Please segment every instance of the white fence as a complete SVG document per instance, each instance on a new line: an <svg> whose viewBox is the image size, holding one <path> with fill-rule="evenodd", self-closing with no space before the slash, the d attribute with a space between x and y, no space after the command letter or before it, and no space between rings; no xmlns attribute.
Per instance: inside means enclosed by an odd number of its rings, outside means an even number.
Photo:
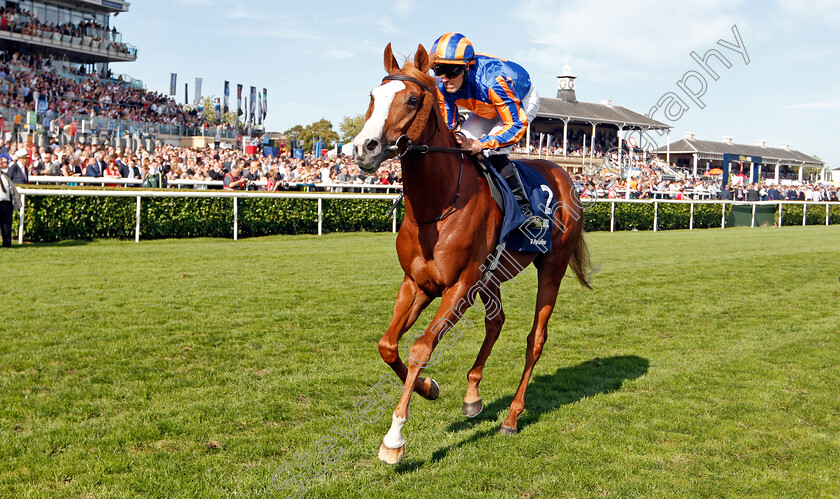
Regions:
<svg viewBox="0 0 840 499"><path fill-rule="evenodd" d="M825 225L830 225L830 206L840 206L838 202L774 201L758 201L754 202L723 200L675 200L661 199L647 200L603 199L598 198L590 199L583 198L581 202L585 208L588 203L611 203L610 218L610 232L614 232L615 224L615 203L642 204L653 204L654 210L653 231L658 232L659 204L690 204L689 225L689 230L694 230L694 205L721 205L721 228L726 228L726 205L752 206L751 228L756 226L756 206L778 206L779 226L783 225L783 210L785 205L803 205L803 211L802 226L807 225L808 206L825 208Z"/></svg>
<svg viewBox="0 0 840 499"><path fill-rule="evenodd" d="M29 176L30 185L47 184L82 185L95 184L109 186L128 186L137 187L141 186L143 181L139 179L107 177L67 176ZM292 188L303 189L317 188L333 192L353 192L357 190L361 192L380 192L391 193L392 190L398 192L402 190L402 185L391 185L356 183L320 183L292 182L287 185ZM217 180L174 179L166 181L170 187L203 190L211 187L221 189L224 181ZM254 185L261 187L266 186L266 181L255 181Z"/></svg>
<svg viewBox="0 0 840 499"><path fill-rule="evenodd" d="M23 204L19 213L19 244L23 244L24 228L24 218L27 196L135 197L136 198L135 241L140 242L141 199L168 197L233 198L233 239L238 240L238 198L277 198L317 200L318 206L317 218L318 236L322 235L323 217L323 208L322 204L324 199L349 199L396 200L400 196L396 194L383 194L276 192L244 191L208 191L180 189L146 191L130 189L111 190L67 190L19 188ZM721 205L721 228L726 228L726 205L743 205L752 206L751 228L756 226L756 207L764 205L778 206L779 227L783 224L783 214L784 206L793 205L803 205L802 226L806 225L809 208L814 209L825 207L825 226L830 225L830 206L840 206L839 202L769 201L745 202L698 200L635 200L594 198L580 200L584 207L591 203L610 203L610 233L615 230L615 206L620 203L629 204L652 204L654 212L653 231L658 231L659 204L690 204L689 217L689 230L694 230L694 205ZM397 231L397 210L393 210L392 233Z"/></svg>
<svg viewBox="0 0 840 499"><path fill-rule="evenodd" d="M318 236L322 235L323 217L323 199L360 199L389 200L394 201L400 196L395 194L365 194L343 193L339 194L325 193L241 191L222 191L164 190L147 191L129 190L102 191L94 190L68 190L20 188L22 206L19 212L19 231L18 238L19 244L23 243L26 202L26 196L69 196L92 197L136 197L135 234L135 242L139 242L140 238L141 203L143 198L165 198L169 197L198 198L233 198L233 239L238 240L238 198L267 198L310 199L317 200L318 209L317 216ZM397 211L393 212L392 227L392 232L396 232Z"/></svg>

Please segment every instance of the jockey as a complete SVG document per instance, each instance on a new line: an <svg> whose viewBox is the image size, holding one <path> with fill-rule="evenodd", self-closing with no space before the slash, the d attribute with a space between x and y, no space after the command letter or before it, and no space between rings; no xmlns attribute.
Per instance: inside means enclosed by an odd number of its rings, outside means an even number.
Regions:
<svg viewBox="0 0 840 499"><path fill-rule="evenodd" d="M476 54L471 43L464 35L457 33L445 33L433 43L430 52L430 64L438 78L438 97L446 122L451 130L458 126L458 105L472 111L460 127L464 137L458 139L461 146L476 154L483 151L489 161L510 186L529 226L540 228L543 222L533 214L518 171L508 157L513 148L527 132L528 123L535 118L539 109L539 98L527 71L516 63L485 54Z"/></svg>

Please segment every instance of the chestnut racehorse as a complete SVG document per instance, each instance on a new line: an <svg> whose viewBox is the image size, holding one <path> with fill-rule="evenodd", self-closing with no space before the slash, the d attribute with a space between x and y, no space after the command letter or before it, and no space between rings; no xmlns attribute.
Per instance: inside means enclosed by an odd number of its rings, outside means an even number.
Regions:
<svg viewBox="0 0 840 499"><path fill-rule="evenodd" d="M469 376L462 412L468 417L476 417L483 407L478 389L484 365L504 323L499 286L533 262L539 275L534 322L527 340L525 369L500 433L517 433L517 418L523 410L526 388L547 336L547 324L555 304L559 286L569 264L582 285L588 287L589 256L583 236L583 211L567 172L544 159L525 162L545 177L558 208L553 214L552 249L546 254L506 251L492 279L481 280L485 264L498 243L503 216L491 195L491 189L472 158L460 150L455 135L446 127L437 99L436 81L429 75L429 57L424 47L419 44L413 63L407 60L401 69L388 44L383 55L387 77L373 90L363 129L354 141L355 162L366 172L375 172L383 160L401 154L406 213L396 240L398 258L405 275L399 290L391 323L377 346L383 359L406 384L393 414L392 424L379 449L379 459L393 465L403 457L405 442L401 429L408 419L410 399L414 391L433 401L440 393L436 381L419 376L446 332L457 329L456 324L479 294L484 305L486 335ZM403 363L398 350L399 340L436 296L442 299L431 325L410 346L408 367Z"/></svg>

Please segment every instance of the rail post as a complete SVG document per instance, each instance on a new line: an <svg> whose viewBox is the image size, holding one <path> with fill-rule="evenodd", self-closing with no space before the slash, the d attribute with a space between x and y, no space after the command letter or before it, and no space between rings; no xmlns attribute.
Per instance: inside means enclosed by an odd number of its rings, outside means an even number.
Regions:
<svg viewBox="0 0 840 499"><path fill-rule="evenodd" d="M654 215L653 226L653 230L655 233L658 229L658 201L654 201Z"/></svg>
<svg viewBox="0 0 840 499"><path fill-rule="evenodd" d="M238 240L238 197L234 197L233 200L233 237L234 241Z"/></svg>
<svg viewBox="0 0 840 499"><path fill-rule="evenodd" d="M317 236L321 236L322 234L323 212L322 199L318 197L317 202Z"/></svg>
<svg viewBox="0 0 840 499"><path fill-rule="evenodd" d="M23 244L24 228L24 213L26 205L26 195L21 193L21 207L19 211L19 225L18 244L21 245Z"/></svg>
<svg viewBox="0 0 840 499"><path fill-rule="evenodd" d="M690 219L689 230L693 230L694 226L694 204L693 199L690 203Z"/></svg>
<svg viewBox="0 0 840 499"><path fill-rule="evenodd" d="M140 239L140 235L141 213L141 196L136 196L136 215L135 238L135 242L138 243Z"/></svg>

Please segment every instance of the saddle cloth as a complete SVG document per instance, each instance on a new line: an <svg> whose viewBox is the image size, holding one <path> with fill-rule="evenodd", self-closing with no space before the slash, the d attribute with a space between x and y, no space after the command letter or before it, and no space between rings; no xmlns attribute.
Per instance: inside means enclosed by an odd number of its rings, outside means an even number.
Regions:
<svg viewBox="0 0 840 499"><path fill-rule="evenodd" d="M518 161L513 161L519 172L526 192L530 200L532 213L544 220L541 229L523 228L526 220L508 184L492 166L486 165L484 169L486 175L492 180L491 185L495 184L496 189L502 201L500 207L503 213L503 221L499 242L506 241L506 249L517 251L547 253L551 251L551 236L553 224L553 215L557 201L543 176L531 168ZM499 200L494 191L494 196L498 204Z"/></svg>

